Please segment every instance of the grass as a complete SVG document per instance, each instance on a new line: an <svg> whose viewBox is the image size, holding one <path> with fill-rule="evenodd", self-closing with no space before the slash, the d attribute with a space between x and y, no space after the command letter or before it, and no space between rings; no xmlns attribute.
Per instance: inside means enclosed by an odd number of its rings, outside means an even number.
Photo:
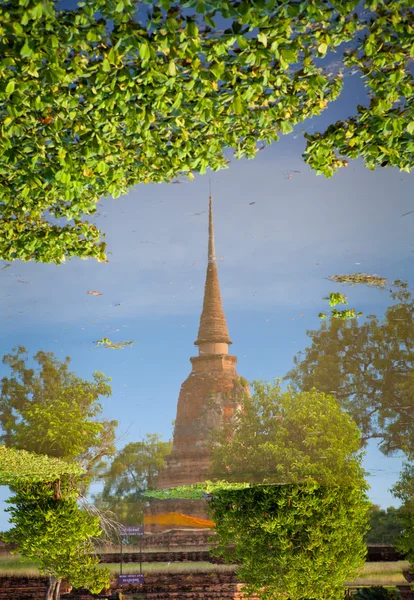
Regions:
<svg viewBox="0 0 414 600"><path fill-rule="evenodd" d="M403 571L409 568L409 561L397 561L395 562L366 562L359 576L354 581L345 583L352 585L363 585L372 586L377 585L382 586L403 584L407 583L402 573Z"/></svg>
<svg viewBox="0 0 414 600"><path fill-rule="evenodd" d="M230 565L218 565L206 562L193 562L183 563L179 562L165 563L144 563L142 567L143 573L188 572L228 572L234 570L234 567ZM7 576L35 576L39 574L36 564L25 559L17 555L9 555L0 555L0 575ZM124 573L135 573L140 571L140 567L139 563L124 563L123 568ZM119 563L110 563L102 565L109 569L113 575L119 574Z"/></svg>
<svg viewBox="0 0 414 600"><path fill-rule="evenodd" d="M408 569L409 565L408 561L399 561L395 562L366 562L358 577L353 581L346 582L346 585L396 585L406 583L402 571ZM219 565L206 562L172 562L170 563L144 563L142 567L143 573L190 572L231 572L235 567L231 565ZM17 555L0 554L0 575L11 576L35 576L39 574L38 570L35 564ZM140 566L136 563L124 563L123 573L132 573L139 572ZM114 576L119 573L119 564L111 563L105 565Z"/></svg>

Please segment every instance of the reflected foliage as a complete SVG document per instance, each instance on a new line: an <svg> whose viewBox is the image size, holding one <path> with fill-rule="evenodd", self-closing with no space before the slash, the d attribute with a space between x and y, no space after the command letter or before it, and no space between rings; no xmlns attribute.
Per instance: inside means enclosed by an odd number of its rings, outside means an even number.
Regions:
<svg viewBox="0 0 414 600"><path fill-rule="evenodd" d="M408 171L413 168L414 148L414 132L413 73L411 67L414 54L412 27L414 23L411 0L400 0L396 2L385 0L369 0L363 5L375 13L361 18L368 30L360 45L355 46L345 54L345 66L359 70L369 91L370 102L368 106L358 105L357 115L330 125L323 134L305 135L309 142L305 152L305 159L311 167L327 175L345 164L338 159L341 154L353 159L362 156L368 168L373 169L380 165L384 167L397 166L401 169Z"/></svg>
<svg viewBox="0 0 414 600"><path fill-rule="evenodd" d="M11 375L1 380L0 409L1 440L8 446L54 457L80 461L85 467L89 468L104 456L113 453L116 421L108 421L100 418L102 407L99 401L100 396L107 397L111 394L110 380L101 373L94 373L92 381L84 380L69 370L70 358L58 362L53 353L39 352L33 357L39 368L38 371L29 367L27 353L24 347L18 347L13 353L3 356L3 363L11 368Z"/></svg>
<svg viewBox="0 0 414 600"><path fill-rule="evenodd" d="M377 586L372 587L364 588L359 589L354 596L355 600L398 600L401 596L396 591Z"/></svg>
<svg viewBox="0 0 414 600"><path fill-rule="evenodd" d="M364 564L366 550L363 537L367 527L367 516L368 502L363 489L363 482L359 481L356 486L283 485L277 486L259 486L249 489L216 492L210 501L209 512L216 525L218 547L214 552L229 562L241 561L238 575L247 585L247 595L266 600L285 598L292 600L342 600L344 596L343 581L354 578L355 570Z"/></svg>
<svg viewBox="0 0 414 600"><path fill-rule="evenodd" d="M397 540L401 533L402 528L402 524L400 516L400 509L392 507L389 507L385 510L376 505L371 505L369 513L369 523L370 529L367 533L365 539L367 544L385 544L395 546Z"/></svg>
<svg viewBox="0 0 414 600"><path fill-rule="evenodd" d="M39 455L27 454L31 461L26 465L57 468L58 464L66 462L67 468L58 474L48 473L53 480L38 482L38 473L10 481L14 495L9 499L12 528L6 536L7 540L17 544L19 552L24 556L39 563L42 572L50 576L46 599L58 600L62 577L76 587L86 587L97 593L109 583L109 570L98 568L98 559L94 557L91 538L101 535L100 518L80 508L78 501L88 484L90 471L94 464L104 456L114 452L115 421L100 420L101 408L99 396L109 396L111 392L107 377L100 373L95 373L92 382L81 379L69 370L70 358L60 363L53 354L40 351L33 358L40 367L38 371L28 367L26 348L18 347L13 353L4 356L3 363L11 368L12 375L2 379L0 395L2 439L19 459L23 449ZM83 474L77 478L61 474L79 472Z"/></svg>
<svg viewBox="0 0 414 600"><path fill-rule="evenodd" d="M138 183L168 182L180 175L193 178L195 173L227 166L224 148L234 148L236 157L254 158L258 139L268 143L292 131L295 124L320 113L341 94L343 68L354 68L363 73L371 94L369 107L359 107L357 116L331 126L325 133L309 136L305 159L312 168L328 177L348 162L338 155L362 156L369 168L392 165L408 171L413 167L413 139L412 76L408 67L412 54L410 1L368 0L366 11L356 12L358 0L298 2L211 0L187 0L180 3L147 1L149 15L136 17L137 1L87 0L78 3L76 10L57 11L53 0L1 3L0 90L0 170L1 258L61 263L70 255L106 261L105 244L97 227L83 218L94 213L100 196L119 196ZM336 64L321 65L319 60L346 41L352 45ZM223 32L215 22L219 16L229 20Z"/></svg>
<svg viewBox="0 0 414 600"><path fill-rule="evenodd" d="M399 480L392 490L393 495L403 502L399 512L402 525L402 534L397 543L397 548L406 555L407 561L408 559L414 568L414 462L410 462L405 464Z"/></svg>
<svg viewBox="0 0 414 600"><path fill-rule="evenodd" d="M59 459L15 449L4 446L0 446L0 485L8 485L12 486L19 485L23 483L32 483L44 481L54 481L64 474L80 475L84 472L79 464L73 463L71 464Z"/></svg>
<svg viewBox="0 0 414 600"><path fill-rule="evenodd" d="M360 446L360 432L350 417L341 409L333 396L314 390L307 392L282 391L278 382L273 383L254 381L252 395L245 394L240 401L232 430L228 427L214 433L212 437L212 450L211 471L214 478L237 482L244 481L250 483L296 483L315 481L321 484L349 485L362 477Z"/></svg>
<svg viewBox="0 0 414 600"><path fill-rule="evenodd" d="M342 321L333 318L321 324L320 329L306 332L313 343L294 358L295 366L286 377L296 390L308 391L315 387L322 392L332 394L355 421L362 432L364 441L374 438L379 440L379 447L383 453L388 454L401 450L409 456L414 450L414 299L406 284L399 281L397 289L391 293L394 304L387 309L383 319L369 315L364 322Z"/></svg>
<svg viewBox="0 0 414 600"><path fill-rule="evenodd" d="M355 423L339 406L333 397L313 389L309 392L282 391L279 383L257 382L252 383L253 393L241 399L233 430L226 428L214 434L212 442L212 473L217 477L225 477L230 481L244 481L253 484L248 489L215 489L209 501L209 514L216 525L219 555L230 561L241 561L240 576L247 585L247 593L265 600L277 598L326 600L343 598L343 584L364 562L366 551L364 536L368 528L368 509L370 504L366 495L367 486L361 464L360 433Z"/></svg>
<svg viewBox="0 0 414 600"><path fill-rule="evenodd" d="M145 503L145 491L155 489L157 476L164 466L164 459L171 451L171 443L162 441L158 434L147 434L143 441L130 443L117 453L112 462L99 465L96 470L96 474L104 484L103 491L94 497L96 507L111 511L121 523L135 525L142 522Z"/></svg>
<svg viewBox="0 0 414 600"><path fill-rule="evenodd" d="M13 528L2 536L6 541L17 544L19 552L28 558L38 562L40 572L50 576L49 597L59 599L60 580L64 579L75 587L85 587L94 593L98 593L105 587L109 587L109 570L98 566L99 560L94 554L90 539L101 534L99 519L80 508L77 501L78 490L71 480L66 477L54 484L29 484L20 485L8 502L11 506L7 508Z"/></svg>

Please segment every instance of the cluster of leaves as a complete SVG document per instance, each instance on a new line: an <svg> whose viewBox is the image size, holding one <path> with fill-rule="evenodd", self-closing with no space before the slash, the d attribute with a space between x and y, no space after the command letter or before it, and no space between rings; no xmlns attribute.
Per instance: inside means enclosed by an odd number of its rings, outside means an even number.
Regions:
<svg viewBox="0 0 414 600"><path fill-rule="evenodd" d="M378 166L393 166L408 172L413 168L414 152L414 81L411 67L414 54L413 34L414 20L411 0L400 0L396 2L385 0L368 0L364 5L370 12L361 20L367 28L361 42L345 53L344 62L346 67L355 68L361 73L369 90L370 100L369 106L358 105L358 115L330 125L325 132L306 136L308 142L304 156L307 163L319 173L329 176L340 167L348 164L337 155L353 158L362 157L367 167L373 170Z"/></svg>
<svg viewBox="0 0 414 600"><path fill-rule="evenodd" d="M129 346L134 345L134 341L117 342L113 342L108 338L102 338L96 342L97 347L98 346L102 346L113 349L122 349Z"/></svg>
<svg viewBox="0 0 414 600"><path fill-rule="evenodd" d="M259 486L243 490L219 491L209 501L209 513L215 523L217 548L212 551L229 563L240 562L238 574L246 586L246 596L269 600L276 598L332 600L343 599L343 582L355 575L356 570L364 564L366 549L363 537L367 527L367 511L369 503L365 494L363 480L352 486L321 486L317 484L273 486Z"/></svg>
<svg viewBox="0 0 414 600"><path fill-rule="evenodd" d="M102 407L98 400L100 396L110 396L109 379L100 373L94 373L93 381L84 380L69 371L70 358L58 362L53 354L40 351L33 357L40 369L28 368L25 347L19 347L3 357L3 363L11 368L11 376L2 378L0 400L0 420L2 439L17 457L27 456L27 464L23 465L16 460L10 467L19 471L19 476L9 482L15 495L9 501L14 528L8 534L8 540L16 543L21 554L40 563L41 570L50 576L46 599L58 600L61 581L65 577L74 587L86 587L97 593L108 584L109 572L99 568L97 558L88 555L92 552L91 538L101 534L99 515L82 510L78 503L81 493L88 485L91 470L102 457L115 453L114 441L116 422L101 420ZM38 475L45 470L48 477L47 481L39 482ZM23 477L30 467L34 469L31 475ZM43 456L35 456L23 450L37 453Z"/></svg>
<svg viewBox="0 0 414 600"><path fill-rule="evenodd" d="M365 540L367 544L384 544L395 545L397 540L401 533L402 528L402 524L400 516L400 510L393 507L389 507L385 510L376 505L371 505L369 513L369 522L370 530L367 532Z"/></svg>
<svg viewBox="0 0 414 600"><path fill-rule="evenodd" d="M13 526L11 530L2 536L5 540L18 546L18 551L26 557L38 562L40 572L50 575L56 580L64 579L75 587L86 587L93 593L98 593L104 588L109 587L110 570L98 566L99 560L94 554L90 539L101 534L99 519L80 508L77 502L78 489L69 478L64 478L56 495L56 485L43 483L19 485L14 491L14 496L7 501L11 505L7 510L10 514L10 520Z"/></svg>
<svg viewBox="0 0 414 600"><path fill-rule="evenodd" d="M252 395L246 394L240 399L232 430L224 428L213 433L211 437L212 443L211 473L214 479L225 479L231 482L292 484L312 481L321 484L349 485L362 477L360 446L360 433L355 423L339 406L334 397L314 389L308 392L295 393L290 390L283 392L277 380L274 384L255 380L252 384Z"/></svg>
<svg viewBox="0 0 414 600"><path fill-rule="evenodd" d="M336 283L347 284L352 286L357 284L368 285L372 287L377 287L383 289L387 284L387 279L376 275L372 275L358 272L353 274L333 275L328 278Z"/></svg>
<svg viewBox="0 0 414 600"><path fill-rule="evenodd" d="M225 480L219 481L211 481L207 480L202 483L176 487L163 490L152 490L146 491L144 495L145 497L163 500L172 499L189 499L194 500L207 498L214 494L216 491L225 490L239 490L251 487L250 483L243 482L239 483L235 482L230 482Z"/></svg>
<svg viewBox="0 0 414 600"><path fill-rule="evenodd" d="M414 568L414 463L412 459L411 461L405 464L401 474L399 480L391 490L394 496L401 500L402 504L399 510L399 514L402 527L402 533L397 542L397 547L406 557Z"/></svg>
<svg viewBox="0 0 414 600"><path fill-rule="evenodd" d="M54 481L62 475L81 475L83 470L79 464L73 463L68 463L63 460L42 455L38 455L21 450L0 445L0 485L20 485L25 482L29 482Z"/></svg>
<svg viewBox="0 0 414 600"><path fill-rule="evenodd" d="M101 373L94 373L92 382L82 379L69 370L70 359L66 358L63 362L58 361L53 354L40 351L33 358L40 368L38 372L27 366L27 354L24 347L17 347L13 353L3 356L3 363L11 368L11 376L1 379L0 398L0 413L1 441L8 446L54 457L80 461L88 468L104 455L115 452L114 444L116 421L98 420L103 408L98 400L100 396L108 397L111 393L110 380Z"/></svg>
<svg viewBox="0 0 414 600"><path fill-rule="evenodd" d="M361 460L359 431L348 415L341 411L333 397L315 391L297 394L282 391L278 383L252 382L253 393L238 398L239 407L233 421L211 435L211 473L215 479L201 484L150 493L156 498L208 498L209 515L215 526L217 546L216 553L226 561L240 564L239 575L246 584L246 596L269 600L275 598L336 600L343 597L343 581L364 563L366 551L364 536L367 529L367 514L369 506Z"/></svg>
<svg viewBox="0 0 414 600"><path fill-rule="evenodd" d="M336 308L331 311L331 316L342 320L346 320L355 318L361 316L362 312L356 313L355 309L346 309L338 311ZM330 306L335 306L339 304L348 304L347 300L347 296L339 293L330 293L329 297L324 298L324 300L328 300ZM319 313L319 318L326 319L327 317L326 313Z"/></svg>
<svg viewBox="0 0 414 600"><path fill-rule="evenodd" d="M377 586L371 586L373 587L362 588L358 590L353 597L356 600L396 600L400 597L397 591L392 590Z"/></svg>
<svg viewBox="0 0 414 600"><path fill-rule="evenodd" d="M405 131L413 94L405 67L409 52L410 15L407 1L369 0L372 18L357 13L358 0L297 2L213 0L148 1L148 15L143 18L135 0L82 0L74 10L56 10L54 0L24 0L0 4L0 130L2 138L0 153L0 258L61 263L67 256L92 257L105 262L105 245L96 226L82 218L95 212L97 200L103 195L119 196L138 183L161 182L227 167L224 148L234 148L236 157L254 158L258 139L268 143L292 131L294 125L319 113L341 93L342 74L332 74L318 62L330 50L361 37L356 51L347 56L347 63L369 73L369 84L377 100L385 86L389 93L365 112L370 141L366 139L362 115L319 139L310 138L305 159L313 168L328 175L347 162L334 156L333 147L344 148L340 138L343 126L349 156L363 155L369 167L384 162L378 154L385 143L388 163L406 169L412 164L412 131ZM403 95L407 98L405 111L390 107ZM230 25L223 32L215 23L222 16ZM375 62L375 75L368 64Z"/></svg>
<svg viewBox="0 0 414 600"><path fill-rule="evenodd" d="M164 466L164 459L171 451L171 443L162 441L158 434L147 434L143 441L130 443L118 452L111 462L103 462L95 468L95 474L104 484L102 492L94 497L94 503L99 508L111 511L121 523L134 525L142 521L146 491L155 489L157 476Z"/></svg>
<svg viewBox="0 0 414 600"><path fill-rule="evenodd" d="M312 344L294 358L294 367L285 377L297 391L308 391L314 388L333 395L355 421L362 432L364 442L371 438L379 439L381 451L388 455L400 449L409 456L414 452L414 299L404 282L395 282L398 288L390 293L393 303L386 311L383 319L371 315L361 325L356 321L342 321L333 318L321 324L320 329L307 332Z"/></svg>

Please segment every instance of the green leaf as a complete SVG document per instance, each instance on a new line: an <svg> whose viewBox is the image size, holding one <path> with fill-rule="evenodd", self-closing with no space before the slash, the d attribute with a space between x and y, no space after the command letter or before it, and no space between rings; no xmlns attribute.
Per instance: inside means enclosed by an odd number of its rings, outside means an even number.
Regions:
<svg viewBox="0 0 414 600"><path fill-rule="evenodd" d="M20 51L20 55L24 58L29 58L33 55L33 51L30 47L28 41L26 41Z"/></svg>
<svg viewBox="0 0 414 600"><path fill-rule="evenodd" d="M232 106L235 113L237 114L241 114L243 111L243 104L242 100L240 96L236 96L233 101L233 102Z"/></svg>
<svg viewBox="0 0 414 600"><path fill-rule="evenodd" d="M173 77L176 76L177 72L175 63L172 59L169 63L167 71L169 75Z"/></svg>
<svg viewBox="0 0 414 600"><path fill-rule="evenodd" d="M111 71L111 66L109 60L106 58L105 58L102 63L102 67L104 72L107 72Z"/></svg>
<svg viewBox="0 0 414 600"><path fill-rule="evenodd" d="M10 95L14 92L15 86L15 82L16 81L12 80L10 81L9 81L6 87L6 93Z"/></svg>
<svg viewBox="0 0 414 600"><path fill-rule="evenodd" d="M264 32L260 32L257 37L258 41L259 41L264 45L262 46L267 47L268 41L266 34Z"/></svg>
<svg viewBox="0 0 414 600"><path fill-rule="evenodd" d="M140 57L142 60L146 60L150 58L151 57L151 53L150 48L147 42L145 42L140 45L139 53Z"/></svg>
<svg viewBox="0 0 414 600"><path fill-rule="evenodd" d="M125 6L123 1L121 0L116 4L115 11L118 12L122 12Z"/></svg>
<svg viewBox="0 0 414 600"><path fill-rule="evenodd" d="M283 121L279 123L279 125L280 131L284 134L288 134L292 132L293 131L293 127L292 124L286 121Z"/></svg>
<svg viewBox="0 0 414 600"><path fill-rule="evenodd" d="M414 134L414 120L412 121L407 125L407 129L408 133L413 134Z"/></svg>
<svg viewBox="0 0 414 600"><path fill-rule="evenodd" d="M324 42L318 45L318 52L323 55L325 55L326 54L328 49L328 45Z"/></svg>

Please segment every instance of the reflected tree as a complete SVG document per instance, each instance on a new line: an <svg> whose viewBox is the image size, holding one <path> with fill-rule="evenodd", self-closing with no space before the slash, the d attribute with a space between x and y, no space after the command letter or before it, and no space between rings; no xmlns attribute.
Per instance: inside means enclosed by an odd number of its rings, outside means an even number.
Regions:
<svg viewBox="0 0 414 600"><path fill-rule="evenodd" d="M49 575L47 600L58 599L62 577L75 586L84 586L97 593L109 583L109 571L98 568L98 559L93 556L91 538L101 534L100 518L80 506L79 501L90 480L92 467L105 456L115 453L114 443L116 422L100 419L102 408L98 398L110 395L109 379L100 373L95 373L92 381L81 379L69 370L70 358L60 363L53 354L40 351L33 357L40 369L28 368L26 348L19 347L4 357L2 362L11 368L11 375L1 380L0 410L1 439L6 445L6 453L12 461L9 471L13 469L18 472L8 482L14 494L10 500L11 521L14 526L7 536L10 541L17 543L19 552L28 558L39 562L42 572ZM21 460L23 450L39 455L31 460L33 465L38 462L45 471L45 479L39 482L39 474L28 475ZM60 473L78 473L78 475L55 475L58 468ZM67 469L62 469L61 462L67 462Z"/></svg>
<svg viewBox="0 0 414 600"><path fill-rule="evenodd" d="M362 477L360 445L360 432L350 416L341 409L333 396L314 390L306 392L283 391L278 381L274 383L254 381L252 395L246 394L241 398L232 426L212 433L212 447L211 474L213 478L236 482L281 484L314 481L324 484L344 485L351 484Z"/></svg>
<svg viewBox="0 0 414 600"><path fill-rule="evenodd" d="M216 525L218 547L216 552L230 563L237 559L241 564L239 574L247 586L247 593L265 600L277 598L331 600L343 598L343 584L364 562L366 551L364 536L368 528L367 514L370 504L366 495L367 487L361 463L360 433L355 423L339 406L333 397L315 390L307 392L282 391L279 383L253 382L253 393L242 398L232 429L226 428L212 435L212 476L232 482L249 482L251 487L243 489L214 489L209 502L209 512Z"/></svg>
<svg viewBox="0 0 414 600"><path fill-rule="evenodd" d="M368 531L365 539L367 544L387 544L395 546L397 540L401 533L402 528L402 524L400 516L400 509L391 506L386 509L385 510L376 505L371 505L369 513L369 522L370 530Z"/></svg>
<svg viewBox="0 0 414 600"><path fill-rule="evenodd" d="M400 595L397 591L378 586L369 587L358 589L354 597L355 600L399 600Z"/></svg>
<svg viewBox="0 0 414 600"><path fill-rule="evenodd" d="M213 552L232 564L237 559L241 564L237 574L246 584L246 596L268 600L287 598L294 600L342 600L344 596L344 580L352 579L357 569L364 564L366 549L363 537L367 527L366 517L368 502L363 489L364 485L362 479L353 486L322 486L318 484L258 486L244 490L217 491L212 497L209 504L209 510L216 524L218 546Z"/></svg>
<svg viewBox="0 0 414 600"><path fill-rule="evenodd" d="M172 1L102 0L80 0L74 10L58 10L54 0L27 0L19 2L2 2L0 6L2 45L0 97L0 127L2 138L0 154L0 216L1 220L0 259L62 263L69 255L106 261L105 244L97 227L83 218L94 213L100 196L125 194L131 186L141 183L169 182L178 176L193 178L195 173L227 167L225 148L234 148L236 158L256 156L258 140L267 144L292 131L295 125L322 112L341 93L344 73L355 70L363 75L370 97L368 106L358 106L358 114L308 138L304 159L316 172L329 176L348 163L344 157L362 157L368 167L393 166L408 171L413 168L413 81L409 63L412 59L412 13L410 0L368 0L361 11L358 0L299 2L295 0L279 1L190 0ZM333 51L347 43L338 60L319 61ZM225 30L217 24L225 18Z"/></svg>
<svg viewBox="0 0 414 600"><path fill-rule="evenodd" d="M11 368L11 376L1 379L0 396L0 415L1 441L8 446L54 457L76 460L89 469L104 456L115 452L114 441L117 422L101 419L102 407L99 401L100 397L107 397L111 395L110 379L101 373L94 373L92 381L84 380L69 370L70 358L60 361L51 353L40 351L32 358L39 367L37 371L28 366L28 357L26 349L21 346L3 357L3 363Z"/></svg>
<svg viewBox="0 0 414 600"><path fill-rule="evenodd" d="M410 561L412 568L414 567L414 462L410 461L404 465L400 478L396 485L391 490L394 496L401 500L402 504L399 512L402 525L402 534L397 541L397 548L406 555L406 559Z"/></svg>
<svg viewBox="0 0 414 600"><path fill-rule="evenodd" d="M55 482L31 483L20 484L15 490L15 494L7 501L11 505L8 510L13 528L2 536L6 541L17 544L19 552L24 556L37 562L41 573L49 575L49 585L44 600L59 600L61 583L63 579L73 587L87 587L93 593L99 593L104 588L109 587L110 570L99 566L99 559L95 556L91 538L101 535L99 519L78 506L78 488L75 479L64 476Z"/></svg>
<svg viewBox="0 0 414 600"><path fill-rule="evenodd" d="M285 378L298 391L308 391L314 388L333 395L355 421L362 432L364 442L370 439L378 439L380 451L387 455L399 450L409 455L414 452L414 299L406 284L398 281L398 288L391 293L394 303L386 311L383 319L370 315L364 322L331 320L322 323L320 329L307 332L312 344L294 358L294 367Z"/></svg>
<svg viewBox="0 0 414 600"><path fill-rule="evenodd" d="M145 492L155 489L157 476L164 466L164 459L171 451L172 443L162 441L158 434L147 434L144 440L127 444L124 448L119 451L110 463L101 463L96 470L96 474L102 481L104 485L102 492L94 497L95 505L100 508L111 511L121 523L133 525L142 523L144 506L146 501L144 497Z"/></svg>

